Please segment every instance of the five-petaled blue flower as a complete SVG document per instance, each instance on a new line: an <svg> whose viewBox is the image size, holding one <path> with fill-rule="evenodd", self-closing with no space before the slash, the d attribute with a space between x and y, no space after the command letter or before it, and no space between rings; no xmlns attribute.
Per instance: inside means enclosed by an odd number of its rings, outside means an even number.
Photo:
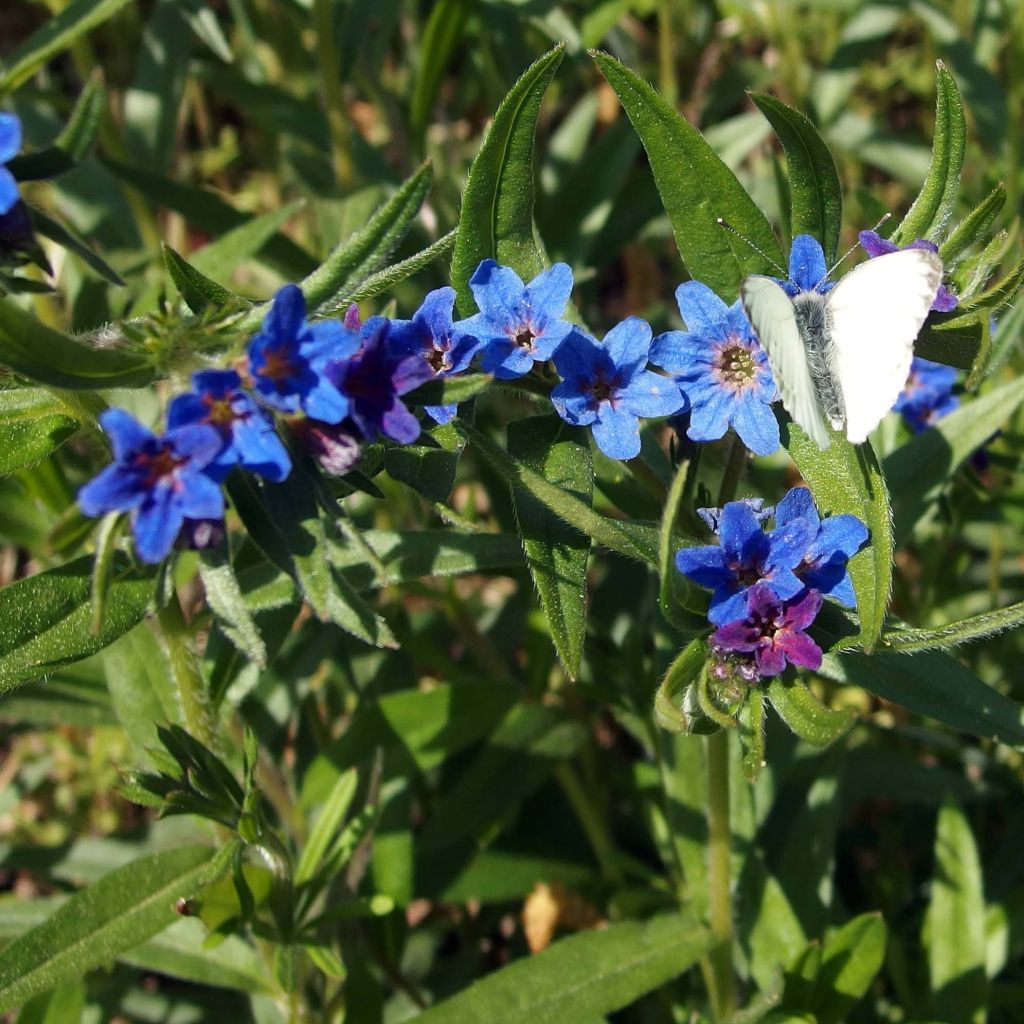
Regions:
<svg viewBox="0 0 1024 1024"><path fill-rule="evenodd" d="M116 511L131 511L137 553L144 563L157 563L168 555L186 520L220 520L224 515L224 501L219 487L206 472L224 447L220 432L209 425L198 424L178 427L158 438L122 409L109 409L101 415L100 421L112 444L114 461L79 491L78 500L82 511L90 517Z"/></svg>
<svg viewBox="0 0 1024 1024"><path fill-rule="evenodd" d="M352 355L359 347L359 337L337 320L326 320L310 325L306 320L305 297L296 285L287 285L278 291L260 332L248 344L249 369L256 391L267 404L285 413L303 412L314 418L330 424L338 423L349 413L349 404L323 372L325 363Z"/></svg>
<svg viewBox="0 0 1024 1024"><path fill-rule="evenodd" d="M926 239L918 239L905 246L899 246L872 230L860 231L858 238L861 245L871 258L907 249L923 249L934 253L938 253L938 245ZM950 312L956 309L958 302L957 296L941 283L930 310L938 312Z"/></svg>
<svg viewBox="0 0 1024 1024"><path fill-rule="evenodd" d="M816 239L804 233L793 238L790 253L788 279L775 279L792 298L803 292L816 292L824 295L833 288L835 283L828 279L829 272L822 247Z"/></svg>
<svg viewBox="0 0 1024 1024"><path fill-rule="evenodd" d="M631 316L609 331L602 344L576 327L570 332L553 357L556 369L563 380L551 393L551 399L559 415L568 423L579 426L590 425L597 445L609 457L628 460L638 455L641 447L638 417L650 418L670 416L685 406L685 399L674 381L646 369L651 343L651 330L645 320Z"/></svg>
<svg viewBox="0 0 1024 1024"><path fill-rule="evenodd" d="M480 346L480 341L453 323L454 288L444 287L429 292L411 320L392 320L391 347L397 353L418 355L426 361L435 377L440 378L453 376L466 370ZM450 423L457 413L457 404L440 406L428 406L424 409L438 424Z"/></svg>
<svg viewBox="0 0 1024 1024"><path fill-rule="evenodd" d="M480 312L456 325L461 331L478 339L482 346L481 364L484 371L502 379L520 378L531 369L534 363L549 360L574 325L562 318L573 287L572 271L567 264L559 263L537 275L527 286L512 269L501 266L491 259L485 259L468 281Z"/></svg>
<svg viewBox="0 0 1024 1024"><path fill-rule="evenodd" d="M325 371L349 405L349 417L368 441L383 435L401 443L411 443L418 438L421 430L419 420L399 398L434 376L434 370L421 355L393 350L391 336L392 323L383 316L374 316L367 320L361 327L362 346L353 357L329 363Z"/></svg>
<svg viewBox="0 0 1024 1024"><path fill-rule="evenodd" d="M833 598L849 607L856 607L856 598L846 562L861 548L868 538L868 531L864 523L853 514L836 514L821 520L810 490L805 487L795 487L788 492L775 508L776 528L783 528L792 522L800 520L810 523L816 530L799 565L795 569L796 575L809 587Z"/></svg>
<svg viewBox="0 0 1024 1024"><path fill-rule="evenodd" d="M910 374L906 385L893 407L894 411L899 412L915 433L921 432L958 407L959 399L953 393L957 375L954 368L916 357L912 361Z"/></svg>
<svg viewBox="0 0 1024 1024"><path fill-rule="evenodd" d="M726 503L720 517L720 544L680 549L676 557L676 565L682 573L699 585L713 590L708 616L711 623L718 626L745 618L747 611L746 595L749 588L759 583L767 584L777 599L783 601L795 597L806 585L794 572L804 560L818 532L817 524L802 518L793 519L765 534L755 511L743 500Z"/></svg>
<svg viewBox="0 0 1024 1024"><path fill-rule="evenodd" d="M6 214L18 203L20 196L16 179L6 166L20 151L22 144L22 128L20 120L16 115L0 111L0 215Z"/></svg>
<svg viewBox="0 0 1024 1024"><path fill-rule="evenodd" d="M780 443L779 426L770 404L777 398L776 386L765 354L759 345L738 301L729 307L707 286L698 282L687 282L677 287L676 296L680 313L688 328L687 332L671 331L656 337L651 348L651 361L674 376L690 405L690 420L686 435L693 441L711 441L722 437L731 426L750 450L759 455L768 455L777 450Z"/></svg>
<svg viewBox="0 0 1024 1024"><path fill-rule="evenodd" d="M275 482L283 481L291 471L291 460L282 441L275 431L273 421L242 388L239 375L233 370L207 370L194 374L192 380L194 390L173 398L168 411L168 425L171 429L189 424L209 424L219 431L223 439L223 449L207 472L218 479L222 479L237 464Z"/></svg>

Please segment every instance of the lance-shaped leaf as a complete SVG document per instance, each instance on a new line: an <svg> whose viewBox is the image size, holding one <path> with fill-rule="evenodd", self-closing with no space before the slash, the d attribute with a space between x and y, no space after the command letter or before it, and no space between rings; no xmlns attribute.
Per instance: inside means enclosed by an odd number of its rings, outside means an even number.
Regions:
<svg viewBox="0 0 1024 1024"><path fill-rule="evenodd" d="M0 391L0 477L7 476L26 466L34 465L49 456L78 429L78 422L69 416L66 407L55 399L51 393L42 389L23 388Z"/></svg>
<svg viewBox="0 0 1024 1024"><path fill-rule="evenodd" d="M208 846L193 845L149 855L115 870L59 907L53 915L6 946L0 972L0 1011L16 1007L35 994L46 991L115 959L118 955L148 940L178 919L175 909L176 899L194 897L208 877L215 851Z"/></svg>
<svg viewBox="0 0 1024 1024"><path fill-rule="evenodd" d="M535 133L541 102L553 76L564 55L564 45L559 45L531 65L514 85L499 107L469 173L463 196L458 232L452 263L452 280L457 293L458 310L467 317L477 310L468 283L482 259L492 258L516 271L526 281L543 269L543 260L534 240L533 221L535 166Z"/></svg>
<svg viewBox="0 0 1024 1024"><path fill-rule="evenodd" d="M989 319L987 315L971 316L932 314L914 344L914 352L916 356L962 369L971 370L986 359L989 348Z"/></svg>
<svg viewBox="0 0 1024 1024"><path fill-rule="evenodd" d="M0 590L0 693L47 674L59 667L88 657L109 645L141 621L152 598L154 585L152 576L135 573L125 559L115 557L106 594L106 605L101 629L94 633L92 629L91 589L93 558L85 557L63 566L12 583Z"/></svg>
<svg viewBox="0 0 1024 1024"><path fill-rule="evenodd" d="M619 98L643 144L682 259L692 277L705 283L728 303L736 298L742 278L750 274L776 273L784 263L781 248L767 220L724 162L719 158L697 129L676 112L648 83L606 53L591 52L595 61ZM729 232L718 221L723 218L734 230ZM766 255L761 256L750 243Z"/></svg>
<svg viewBox="0 0 1024 1024"><path fill-rule="evenodd" d="M0 362L24 377L57 387L72 390L93 390L117 387L141 387L151 382L154 376L153 366L147 358L136 353L115 349L95 349L76 342L47 326L8 300L0 300Z"/></svg>
<svg viewBox="0 0 1024 1024"><path fill-rule="evenodd" d="M870 650L880 635L890 596L894 542L886 481L869 441L854 447L840 433L832 432L830 447L823 452L793 421L783 424L782 435L783 443L812 491L820 515L851 514L864 521L869 531L869 544L849 561L849 571L854 585L861 628L860 642Z"/></svg>
<svg viewBox="0 0 1024 1024"><path fill-rule="evenodd" d="M654 702L654 716L659 726L670 731L686 734L694 730L694 709L686 706L687 693L696 682L708 660L708 645L705 637L698 637L680 652L670 665L656 692Z"/></svg>
<svg viewBox="0 0 1024 1024"><path fill-rule="evenodd" d="M463 1024L486 1021L490 1024L564 1024L568 1021L593 1021L622 1008L689 968L715 945L712 936L691 917L683 915L663 915L644 922L625 922L563 939L537 955L516 961L419 1015L422 1024Z"/></svg>
<svg viewBox="0 0 1024 1024"><path fill-rule="evenodd" d="M836 710L823 705L801 681L784 682L781 677L773 677L767 685L767 695L772 706L789 728L804 741L817 746L827 746L849 731L857 718L852 708Z"/></svg>
<svg viewBox="0 0 1024 1024"><path fill-rule="evenodd" d="M416 490L432 501L443 503L447 501L454 485L460 457L466 441L450 423L426 429L422 433L418 444L387 446L384 457L384 467L389 475Z"/></svg>
<svg viewBox="0 0 1024 1024"><path fill-rule="evenodd" d="M905 245L917 239L926 238L937 241L953 210L959 185L966 144L966 120L960 92L951 73L940 60L937 64L937 87L935 131L930 165L925 182L920 193L905 217L892 236L894 243Z"/></svg>
<svg viewBox="0 0 1024 1024"><path fill-rule="evenodd" d="M906 654L924 650L948 649L994 635L1024 625L1024 601L942 626L920 629L904 628L887 631L882 635L882 644L886 647Z"/></svg>
<svg viewBox="0 0 1024 1024"><path fill-rule="evenodd" d="M981 240L992 224L1004 205L1007 197L1006 187L1000 181L982 202L973 208L970 212L949 234L939 247L939 255L947 269L967 248Z"/></svg>
<svg viewBox="0 0 1024 1024"><path fill-rule="evenodd" d="M200 573L208 604L216 617L220 628L236 647L252 661L261 666L266 665L267 655L266 646L260 634L234 572L226 543L200 552Z"/></svg>
<svg viewBox="0 0 1024 1024"><path fill-rule="evenodd" d="M753 93L750 97L771 124L786 153L791 199L791 225L793 234L808 233L822 243L828 265L836 260L842 221L842 190L834 159L828 147L811 122L805 115L769 95Z"/></svg>
<svg viewBox="0 0 1024 1024"><path fill-rule="evenodd" d="M471 373L458 376L433 380L427 382L403 397L406 404L417 406L433 406L462 403L481 393L489 387L493 380L491 375L480 373Z"/></svg>
<svg viewBox="0 0 1024 1024"><path fill-rule="evenodd" d="M163 260L169 274L183 301L192 313L199 314L211 306L226 306L241 300L225 288L206 276L166 243L163 246Z"/></svg>
<svg viewBox="0 0 1024 1024"><path fill-rule="evenodd" d="M574 679L578 674L586 631L586 582L591 542L590 537L571 527L525 489L513 489L513 499L529 570L538 592L556 650L568 675ZM589 445L584 431L569 427L555 413L516 421L508 425L508 452L511 457L588 506L592 506L594 473Z"/></svg>

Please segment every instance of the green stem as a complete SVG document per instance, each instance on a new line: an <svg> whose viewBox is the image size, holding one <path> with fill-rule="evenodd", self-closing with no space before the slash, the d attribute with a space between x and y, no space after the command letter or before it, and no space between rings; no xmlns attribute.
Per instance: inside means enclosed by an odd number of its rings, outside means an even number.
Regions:
<svg viewBox="0 0 1024 1024"><path fill-rule="evenodd" d="M190 632L176 592L173 592L169 603L158 611L157 618L165 643L173 677L181 704L187 729L194 738L215 752L219 745L212 708L209 701L207 686L200 671Z"/></svg>
<svg viewBox="0 0 1024 1024"><path fill-rule="evenodd" d="M587 836L603 875L611 884L618 885L624 880L618 860L614 843L608 830L604 816L597 811L573 769L567 764L556 769L556 777L573 808Z"/></svg>
<svg viewBox="0 0 1024 1024"><path fill-rule="evenodd" d="M333 0L314 0L314 20L322 90L332 145L332 160L338 185L343 193L351 191L355 183L355 173L345 107L343 85L335 40L333 9Z"/></svg>
<svg viewBox="0 0 1024 1024"><path fill-rule="evenodd" d="M675 37L673 25L673 8L677 0L661 0L658 7L658 43L659 85L661 94L668 104L675 107L678 99L678 91L675 70Z"/></svg>
<svg viewBox="0 0 1024 1024"><path fill-rule="evenodd" d="M710 930L719 943L710 955L714 987L712 998L716 1021L723 1021L734 1011L736 1003L735 982L732 966L732 949L733 937L730 868L731 844L729 777L729 736L727 731L720 730L708 736L706 745L708 790L708 872Z"/></svg>

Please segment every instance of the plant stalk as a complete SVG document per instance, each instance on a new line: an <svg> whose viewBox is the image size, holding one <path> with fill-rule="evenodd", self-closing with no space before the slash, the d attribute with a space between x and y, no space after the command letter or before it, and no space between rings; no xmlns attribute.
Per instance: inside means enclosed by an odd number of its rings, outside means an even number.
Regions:
<svg viewBox="0 0 1024 1024"><path fill-rule="evenodd" d="M713 982L712 1002L716 1021L722 1021L732 1014L736 1005L735 982L732 965L733 934L730 867L731 844L729 776L729 738L727 730L721 729L707 737L706 749L708 792L708 876L710 928L718 944L710 954Z"/></svg>
<svg viewBox="0 0 1024 1024"><path fill-rule="evenodd" d="M331 140L333 165L338 186L343 194L350 192L355 185L355 173L345 106L343 86L334 29L334 0L314 0L314 18L321 85Z"/></svg>

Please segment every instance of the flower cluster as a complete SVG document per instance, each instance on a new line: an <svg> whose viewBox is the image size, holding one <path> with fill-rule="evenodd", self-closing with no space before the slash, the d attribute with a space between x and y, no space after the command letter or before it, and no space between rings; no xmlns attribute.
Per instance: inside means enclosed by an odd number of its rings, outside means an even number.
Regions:
<svg viewBox="0 0 1024 1024"><path fill-rule="evenodd" d="M932 362L919 357L914 357L907 383L892 409L901 414L908 426L916 433L921 432L958 407L960 399L952 393L958 375L954 368Z"/></svg>
<svg viewBox="0 0 1024 1024"><path fill-rule="evenodd" d="M675 558L678 569L692 581L713 591L707 617L716 629L711 643L718 652L737 652L752 662L761 678L779 675L788 664L816 669L820 666L822 651L806 632L818 613L825 595L851 608L856 600L846 563L868 539L865 525L853 515L836 515L821 519L808 488L798 487L790 490L774 510L775 528L766 531L763 524L771 514L757 501L733 501L720 510L702 510L704 519L718 531L720 544L681 549Z"/></svg>

